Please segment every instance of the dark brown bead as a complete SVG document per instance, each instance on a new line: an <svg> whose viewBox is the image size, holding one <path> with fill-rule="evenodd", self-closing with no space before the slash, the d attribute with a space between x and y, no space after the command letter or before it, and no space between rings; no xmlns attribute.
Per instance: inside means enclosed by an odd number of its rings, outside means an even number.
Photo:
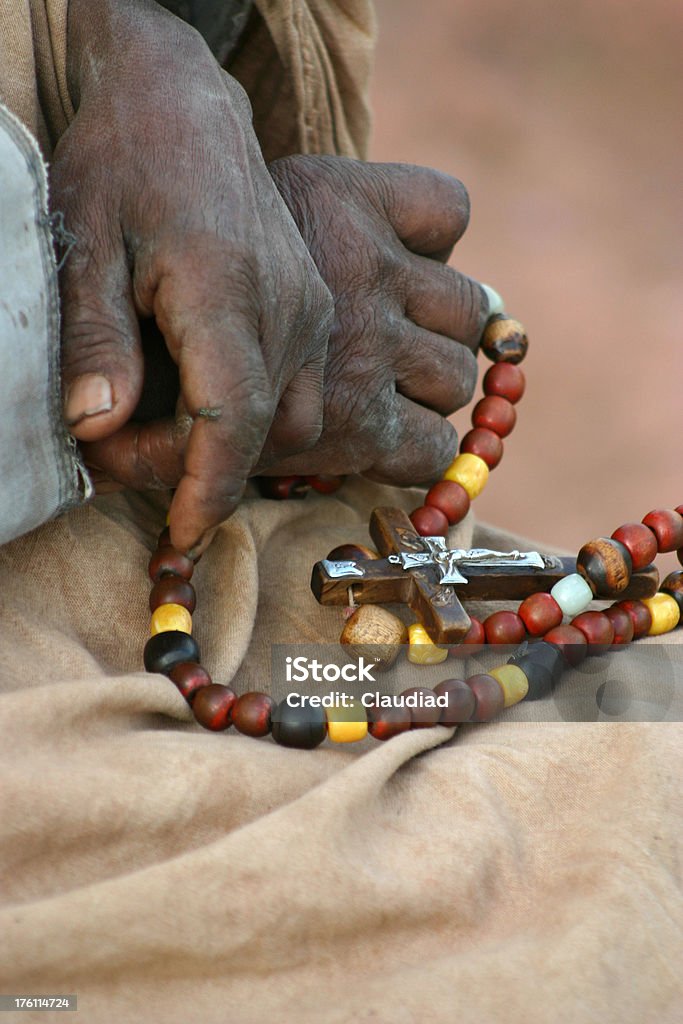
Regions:
<svg viewBox="0 0 683 1024"><path fill-rule="evenodd" d="M523 326L517 321L508 317L504 314L496 314L489 319L484 331L481 344L481 348L485 355L494 363L508 362L516 364L524 360L528 347L528 340Z"/></svg>
<svg viewBox="0 0 683 1024"><path fill-rule="evenodd" d="M654 510L644 517L642 522L652 530L657 540L658 553L674 552L683 546L683 517L677 510Z"/></svg>
<svg viewBox="0 0 683 1024"><path fill-rule="evenodd" d="M561 623L563 616L562 610L555 599L548 593L535 593L526 598L519 607L518 613L524 624L527 632L533 636L541 636Z"/></svg>
<svg viewBox="0 0 683 1024"><path fill-rule="evenodd" d="M473 691L462 679L446 679L433 688L438 697L446 695L448 699L448 707L440 709L440 723L449 726L453 726L470 720L476 709L476 698Z"/></svg>
<svg viewBox="0 0 683 1024"><path fill-rule="evenodd" d="M145 645L143 656L145 669L149 672L156 672L167 675L174 666L182 662L201 662L199 647L195 639L190 634L177 630L170 630L158 633L150 638Z"/></svg>
<svg viewBox="0 0 683 1024"><path fill-rule="evenodd" d="M345 561L349 560L353 561L374 560L379 558L377 553L364 545L348 543L337 546L326 556L327 560L334 561Z"/></svg>
<svg viewBox="0 0 683 1024"><path fill-rule="evenodd" d="M485 395L495 395L505 398L515 405L524 394L526 382L524 374L520 367L511 363L501 362L489 368L483 378L483 390Z"/></svg>
<svg viewBox="0 0 683 1024"><path fill-rule="evenodd" d="M476 404L472 413L472 425L476 428L484 428L494 432L501 438L508 436L514 428L516 421L516 411L513 405L507 399L497 396L486 396Z"/></svg>
<svg viewBox="0 0 683 1024"><path fill-rule="evenodd" d="M305 497L311 487L302 476L287 476L285 477L257 477L257 483L261 497L277 500L284 500Z"/></svg>
<svg viewBox="0 0 683 1024"><path fill-rule="evenodd" d="M239 732L251 737L258 738L267 735L271 730L272 723L271 718L275 703L270 696L264 693L251 691L238 698L232 709L232 723Z"/></svg>
<svg viewBox="0 0 683 1024"><path fill-rule="evenodd" d="M441 709L438 707L412 707L408 706L405 708L411 712L411 728L422 728L431 727L438 724L441 714ZM435 698L434 690L423 687L414 686L402 691L401 696L406 697L417 696L421 695Z"/></svg>
<svg viewBox="0 0 683 1024"><path fill-rule="evenodd" d="M212 731L223 731L231 726L231 713L238 696L229 687L212 683L211 685L200 688L195 695L192 706L194 717L201 726Z"/></svg>
<svg viewBox="0 0 683 1024"><path fill-rule="evenodd" d="M609 619L614 631L614 636L612 644L617 646L626 645L632 641L634 637L634 626L631 617L625 609L613 606L604 610L603 614Z"/></svg>
<svg viewBox="0 0 683 1024"><path fill-rule="evenodd" d="M470 627L460 643L449 648L450 655L456 657L469 657L476 653L480 647L486 643L486 635L483 623L475 617L470 616Z"/></svg>
<svg viewBox="0 0 683 1024"><path fill-rule="evenodd" d="M451 525L459 523L468 513L470 506L470 497L463 486L455 481L441 480L431 487L425 498L425 506L435 507L445 515Z"/></svg>
<svg viewBox="0 0 683 1024"><path fill-rule="evenodd" d="M478 674L467 679L466 683L473 693L476 700L476 707L470 721L475 722L484 722L490 720L504 708L504 693L502 688L495 678L487 674Z"/></svg>
<svg viewBox="0 0 683 1024"><path fill-rule="evenodd" d="M422 506L414 510L409 517L418 534L422 536L446 536L449 529L449 523L445 514L438 508L431 506Z"/></svg>
<svg viewBox="0 0 683 1024"><path fill-rule="evenodd" d="M384 741L410 729L412 724L410 709L398 707L383 708L373 707L367 709L368 725L368 731L377 740Z"/></svg>
<svg viewBox="0 0 683 1024"><path fill-rule="evenodd" d="M486 618L483 623L487 642L491 644L516 644L521 642L526 634L524 622L517 613L510 611L499 611L493 613Z"/></svg>
<svg viewBox="0 0 683 1024"><path fill-rule="evenodd" d="M313 476L308 476L304 477L305 482L313 489L322 494L330 494L334 493L341 487L345 480L345 476L323 475L317 475Z"/></svg>
<svg viewBox="0 0 683 1024"><path fill-rule="evenodd" d="M575 666L581 663L587 655L588 649L586 636L578 629L570 625L560 625L550 630L544 637L544 641L552 644L559 648L566 662L571 666Z"/></svg>
<svg viewBox="0 0 683 1024"><path fill-rule="evenodd" d="M171 679L187 702L192 704L195 696L199 689L212 684L212 680L210 676L202 666L195 662L182 662L175 665L168 673L168 678Z"/></svg>
<svg viewBox="0 0 683 1024"><path fill-rule="evenodd" d="M624 600L612 606L614 608L622 609L628 613L631 618L634 628L634 632L633 639L636 640L648 634L652 624L652 618L651 613L648 607L640 601L636 600Z"/></svg>
<svg viewBox="0 0 683 1024"><path fill-rule="evenodd" d="M271 716L273 740L279 745L290 748L303 749L313 749L322 743L327 734L327 717L324 709L305 705L301 707L291 707L285 699L274 708Z"/></svg>
<svg viewBox="0 0 683 1024"><path fill-rule="evenodd" d="M191 583L182 577L174 575L163 576L150 591L149 606L152 612L161 605L171 603L180 605L185 608L191 613L196 609L196 593Z"/></svg>
<svg viewBox="0 0 683 1024"><path fill-rule="evenodd" d="M678 570L671 573L665 578L660 587L661 591L673 597L676 601L683 617L683 570Z"/></svg>
<svg viewBox="0 0 683 1024"><path fill-rule="evenodd" d="M601 597L615 597L627 587L631 577L632 565L630 554L623 544L616 540L605 538L597 538L584 545L579 552L576 562L577 571L585 578L595 595Z"/></svg>
<svg viewBox="0 0 683 1024"><path fill-rule="evenodd" d="M546 641L535 642L531 643L527 641L520 645L516 652L508 660L508 664L517 666L526 676L528 687L525 699L529 701L534 701L544 698L553 691L565 667L565 659L562 652L558 646Z"/></svg>
<svg viewBox="0 0 683 1024"><path fill-rule="evenodd" d="M594 611L586 611L572 619L571 625L580 630L586 638L588 645L588 654L597 655L605 653L612 644L614 637L614 630L610 621L602 612Z"/></svg>
<svg viewBox="0 0 683 1024"><path fill-rule="evenodd" d="M657 541L653 532L645 525L641 523L626 523L612 533L612 539L620 542L628 551L631 557L632 565L632 571L636 572L650 564L657 555Z"/></svg>
<svg viewBox="0 0 683 1024"><path fill-rule="evenodd" d="M460 447L460 452L473 454L481 457L490 469L494 469L501 461L504 449L503 443L500 436L492 430L482 427L476 427L467 433L462 440Z"/></svg>
<svg viewBox="0 0 683 1024"><path fill-rule="evenodd" d="M157 582L166 574L179 576L190 581L194 570L194 564L192 560L172 547L168 546L156 551L152 556L149 563L149 575L153 583Z"/></svg>

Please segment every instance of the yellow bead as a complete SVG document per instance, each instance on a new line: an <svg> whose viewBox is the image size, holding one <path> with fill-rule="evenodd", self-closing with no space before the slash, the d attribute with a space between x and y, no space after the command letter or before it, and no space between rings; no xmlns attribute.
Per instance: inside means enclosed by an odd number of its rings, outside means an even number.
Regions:
<svg viewBox="0 0 683 1024"><path fill-rule="evenodd" d="M471 500L475 499L485 487L489 474L489 467L483 459L476 455L469 453L462 453L456 457L444 474L443 479L453 481L460 484L468 494Z"/></svg>
<svg viewBox="0 0 683 1024"><path fill-rule="evenodd" d="M158 606L152 614L151 623L151 635L153 636L159 633L175 630L190 634L192 630L192 617L189 611L181 605L170 603Z"/></svg>
<svg viewBox="0 0 683 1024"><path fill-rule="evenodd" d="M339 706L326 709L326 713L328 725L328 736L331 741L337 743L347 743L358 742L366 737L368 730L367 716L365 710L361 704L355 703L350 708Z"/></svg>
<svg viewBox="0 0 683 1024"><path fill-rule="evenodd" d="M421 664L428 665L442 663L448 656L448 649L436 646L422 625L414 624L409 627L409 639L408 660L415 664Z"/></svg>
<svg viewBox="0 0 683 1024"><path fill-rule="evenodd" d="M642 603L649 609L652 619L652 624L647 634L654 636L663 634L672 630L678 625L680 617L680 609L675 599L669 595L658 591L656 594L649 598L642 599Z"/></svg>
<svg viewBox="0 0 683 1024"><path fill-rule="evenodd" d="M488 674L494 677L502 688L504 696L504 707L509 707L521 701L528 694L529 684L526 674L517 666L512 664L506 664L490 671Z"/></svg>

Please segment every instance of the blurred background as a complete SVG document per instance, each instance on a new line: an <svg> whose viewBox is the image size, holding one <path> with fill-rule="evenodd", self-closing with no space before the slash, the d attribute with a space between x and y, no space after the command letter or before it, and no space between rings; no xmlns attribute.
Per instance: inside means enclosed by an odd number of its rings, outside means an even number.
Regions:
<svg viewBox="0 0 683 1024"><path fill-rule="evenodd" d="M514 433L505 441L505 457L475 505L480 519L570 550L656 508L683 503L683 130L683 6L679 0L468 0L377 0L379 43L373 89L375 121L370 159L411 162L440 168L464 180L473 203L470 227L449 261L459 269L493 285L505 298L507 310L527 326L531 346L524 367L528 382ZM461 437L469 427L468 411L453 417Z"/></svg>

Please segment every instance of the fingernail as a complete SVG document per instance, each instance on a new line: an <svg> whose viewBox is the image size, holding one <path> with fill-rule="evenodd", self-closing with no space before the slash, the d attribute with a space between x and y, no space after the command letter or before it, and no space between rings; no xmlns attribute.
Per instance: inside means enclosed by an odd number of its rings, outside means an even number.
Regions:
<svg viewBox="0 0 683 1024"><path fill-rule="evenodd" d="M98 374L84 374L73 381L68 388L65 400L64 414L66 423L70 426L74 425L84 418L110 411L113 403L111 385L106 378Z"/></svg>
<svg viewBox="0 0 683 1024"><path fill-rule="evenodd" d="M504 301L498 292L490 286L482 282L481 285L487 296L489 304L489 316L504 312Z"/></svg>
<svg viewBox="0 0 683 1024"><path fill-rule="evenodd" d="M217 531L217 528L210 528L198 539L186 553L189 558L196 562L199 559L211 542Z"/></svg>

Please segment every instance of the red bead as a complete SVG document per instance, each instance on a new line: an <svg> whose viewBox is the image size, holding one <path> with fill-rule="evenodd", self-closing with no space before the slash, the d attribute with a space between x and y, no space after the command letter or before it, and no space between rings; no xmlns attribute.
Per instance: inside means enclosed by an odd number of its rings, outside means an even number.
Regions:
<svg viewBox="0 0 683 1024"><path fill-rule="evenodd" d="M644 517L642 522L652 530L657 540L658 553L664 553L677 550L683 546L683 517L677 510L654 510Z"/></svg>
<svg viewBox="0 0 683 1024"><path fill-rule="evenodd" d="M524 394L526 382L524 374L520 367L511 363L499 363L490 367L483 378L483 390L485 395L489 396L493 395L505 398L513 404L519 401Z"/></svg>
<svg viewBox="0 0 683 1024"><path fill-rule="evenodd" d="M179 576L186 580L190 580L194 570L194 564L192 560L172 547L168 546L156 551L152 556L149 563L149 576L155 584L166 574Z"/></svg>
<svg viewBox="0 0 683 1024"><path fill-rule="evenodd" d="M634 627L632 619L626 610L613 606L604 610L603 614L608 618L613 628L614 634L612 645L626 645L633 640L634 634Z"/></svg>
<svg viewBox="0 0 683 1024"><path fill-rule="evenodd" d="M193 614L196 606L196 593L191 583L182 577L174 575L169 575L162 578L155 584L150 593L149 600L149 607L152 612L161 605L171 603L180 605Z"/></svg>
<svg viewBox="0 0 683 1024"><path fill-rule="evenodd" d="M378 708L373 707L368 709L368 731L377 740L384 741L410 729L412 724L410 709L400 707Z"/></svg>
<svg viewBox="0 0 683 1024"><path fill-rule="evenodd" d="M602 654L610 647L614 638L614 630L610 621L602 612L594 611L586 611L572 619L571 625L580 630L585 636L589 646L588 653L594 655Z"/></svg>
<svg viewBox="0 0 683 1024"><path fill-rule="evenodd" d="M438 723L441 715L441 709L437 706L433 707L405 707L410 711L411 717L411 726L413 729L431 727ZM414 695L435 698L434 691L424 687L414 686L402 691L401 696L408 697Z"/></svg>
<svg viewBox="0 0 683 1024"><path fill-rule="evenodd" d="M231 716L233 724L237 730L245 735L256 738L265 736L270 732L272 723L271 718L275 703L270 696L264 693L254 691L250 691L237 699L232 708Z"/></svg>
<svg viewBox="0 0 683 1024"><path fill-rule="evenodd" d="M266 498L277 500L285 500L295 498L303 498L310 489L310 486L302 476L287 476L285 477L258 477L257 481L260 494Z"/></svg>
<svg viewBox="0 0 683 1024"><path fill-rule="evenodd" d="M317 475L315 476L308 476L304 477L305 482L312 488L318 492L324 494L330 494L336 492L342 485L345 479L345 476L323 475Z"/></svg>
<svg viewBox="0 0 683 1024"><path fill-rule="evenodd" d="M500 436L492 430L482 427L475 427L466 434L462 440L460 447L460 453L469 453L480 456L490 469L494 469L499 463L503 455L504 446Z"/></svg>
<svg viewBox="0 0 683 1024"><path fill-rule="evenodd" d="M379 558L378 554L373 550L362 545L353 544L349 543L340 545L330 551L326 557L329 561L345 561L349 560L353 561L374 560Z"/></svg>
<svg viewBox="0 0 683 1024"><path fill-rule="evenodd" d="M448 699L448 708L441 708L440 723L449 726L456 725L470 720L476 709L476 698L472 690L463 680L455 679L446 679L433 688L438 697L446 695Z"/></svg>
<svg viewBox="0 0 683 1024"><path fill-rule="evenodd" d="M476 707L470 721L475 722L489 721L504 708L504 696L503 689L495 678L487 674L479 674L469 678L466 682L474 694L476 701Z"/></svg>
<svg viewBox="0 0 683 1024"><path fill-rule="evenodd" d="M475 617L470 616L470 626L468 631L459 644L449 648L450 655L457 657L470 656L476 652L476 649L486 643L486 636L483 623Z"/></svg>
<svg viewBox="0 0 683 1024"><path fill-rule="evenodd" d="M636 600L625 600L616 603L612 608L625 610L628 613L632 621L634 628L633 639L636 640L647 635L652 624L652 618L651 613L648 607L640 601Z"/></svg>
<svg viewBox="0 0 683 1024"><path fill-rule="evenodd" d="M446 536L449 528L449 523L445 514L438 508L431 506L422 506L414 510L410 515L410 519L417 532L422 536Z"/></svg>
<svg viewBox="0 0 683 1024"><path fill-rule="evenodd" d="M171 546L170 527L166 526L159 535L157 543L157 547L160 548L164 547Z"/></svg>
<svg viewBox="0 0 683 1024"><path fill-rule="evenodd" d="M524 622L517 613L509 611L499 611L493 613L486 618L483 623L487 642L491 644L519 644L524 638L526 632Z"/></svg>
<svg viewBox="0 0 683 1024"><path fill-rule="evenodd" d="M537 593L526 598L519 607L518 613L523 622L527 632L533 636L541 636L562 622L563 615L562 610L557 602L549 593ZM498 364L502 366L509 364Z"/></svg>
<svg viewBox="0 0 683 1024"><path fill-rule="evenodd" d="M575 666L581 663L588 653L587 639L583 632L571 625L560 625L549 631L543 638L545 642L551 643L560 649L566 662L570 665Z"/></svg>
<svg viewBox="0 0 683 1024"><path fill-rule="evenodd" d="M476 427L485 428L493 431L501 438L509 435L516 423L516 412L514 406L507 399L497 396L487 396L476 404L472 413L472 425Z"/></svg>
<svg viewBox="0 0 683 1024"><path fill-rule="evenodd" d="M230 727L232 709L237 699L236 694L228 687L214 683L199 689L196 693L192 706L194 716L198 723L207 729L214 731L222 731Z"/></svg>
<svg viewBox="0 0 683 1024"><path fill-rule="evenodd" d="M444 514L451 525L457 524L466 516L470 506L470 497L462 485L454 481L442 480L431 487L425 498L425 506L436 508Z"/></svg>
<svg viewBox="0 0 683 1024"><path fill-rule="evenodd" d="M613 540L619 541L627 550L631 556L633 572L636 572L650 564L657 555L657 541L652 531L646 526L641 523L627 523L615 530L611 536Z"/></svg>
<svg viewBox="0 0 683 1024"><path fill-rule="evenodd" d="M168 676L176 686L184 698L191 704L199 689L211 685L213 680L202 666L194 662L182 662L177 664L169 671Z"/></svg>

